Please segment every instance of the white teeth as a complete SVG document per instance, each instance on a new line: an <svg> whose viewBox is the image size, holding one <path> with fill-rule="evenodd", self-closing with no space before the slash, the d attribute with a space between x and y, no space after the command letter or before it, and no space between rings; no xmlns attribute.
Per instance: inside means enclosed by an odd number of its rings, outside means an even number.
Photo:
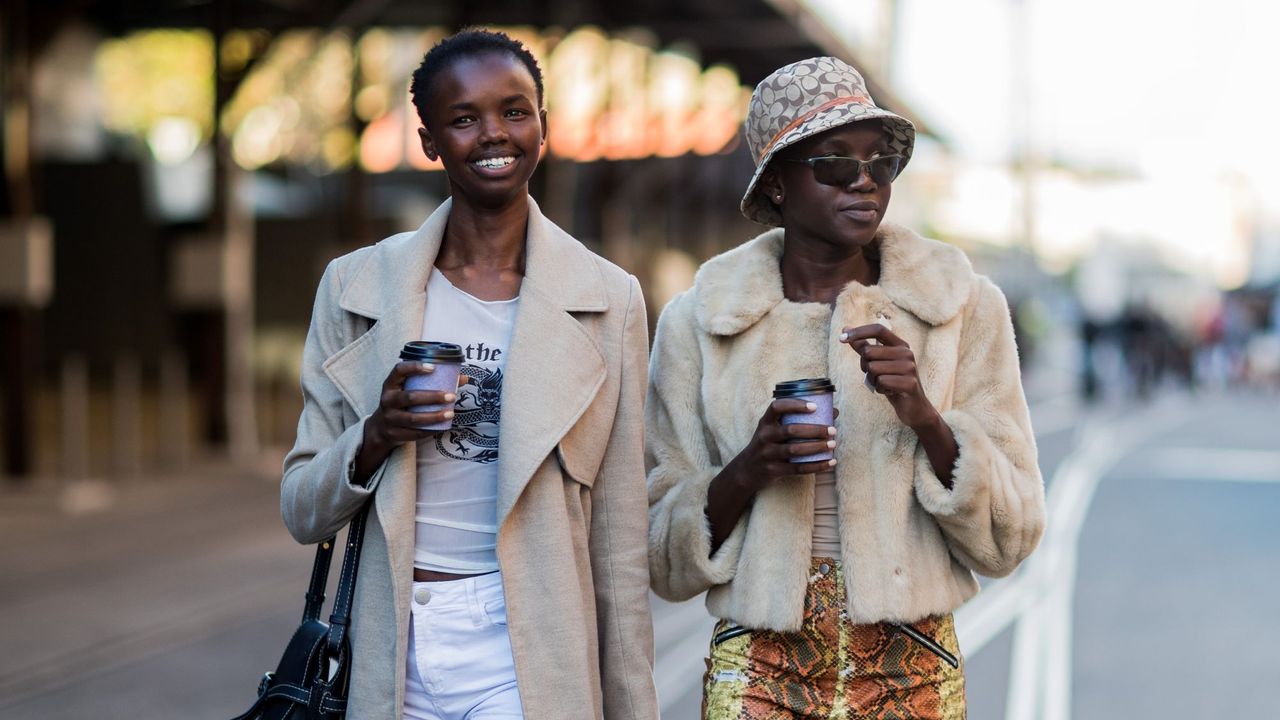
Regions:
<svg viewBox="0 0 1280 720"><path fill-rule="evenodd" d="M514 162L514 157L508 156L503 157L485 158L474 162L480 167L492 169L502 168L507 166Z"/></svg>

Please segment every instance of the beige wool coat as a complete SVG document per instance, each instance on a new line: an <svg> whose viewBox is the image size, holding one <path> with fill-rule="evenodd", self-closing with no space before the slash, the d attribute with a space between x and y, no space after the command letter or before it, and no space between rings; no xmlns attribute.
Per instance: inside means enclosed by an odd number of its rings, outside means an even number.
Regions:
<svg viewBox="0 0 1280 720"><path fill-rule="evenodd" d="M635 278L592 253L545 218L530 199L525 272L505 373L500 420L497 554L503 574L517 681L527 718L657 718L645 543L646 513L642 434L648 339L643 298ZM340 530L372 493L375 504L368 521L353 606L353 668L349 718L399 718L401 714L415 540L416 446L412 442L397 448L364 488L352 484L353 463L361 443L364 422L377 407L382 383L406 341L420 339L427 279L443 237L451 206L447 201L415 232L399 234L330 262L320 283L304 353L302 376L304 403L296 444L286 458L281 493L282 515L296 540L312 544Z"/></svg>
<svg viewBox="0 0 1280 720"><path fill-rule="evenodd" d="M1036 547L1044 525L1043 490L1006 300L989 280L976 274L961 251L886 222L880 230L881 276L877 286L847 285L834 306L785 300L779 267L785 233L777 228L706 262L697 274L694 287L669 303L659 319L651 365L646 440L650 511L650 569L654 590L667 599L682 600L706 591L710 614L754 628L794 631L801 628L812 538L813 476L775 480L761 491L724 544L712 555L705 509L710 480L747 445L778 381L829 375L836 386L838 529L852 621L910 621L954 610L978 591L975 572L988 576L1008 575ZM837 339L842 329L885 320L913 348L923 389L951 428L960 448L951 491L941 485L913 431L900 422L886 398L866 388L858 354Z"/></svg>

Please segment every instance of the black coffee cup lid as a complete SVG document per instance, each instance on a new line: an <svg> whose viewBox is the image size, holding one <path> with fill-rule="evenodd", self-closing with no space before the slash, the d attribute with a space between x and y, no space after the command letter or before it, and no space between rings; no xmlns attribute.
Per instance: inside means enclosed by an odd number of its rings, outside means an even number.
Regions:
<svg viewBox="0 0 1280 720"><path fill-rule="evenodd" d="M812 378L781 382L776 385L773 394L774 399L781 398L796 397L817 394L832 393L836 390L829 378Z"/></svg>
<svg viewBox="0 0 1280 720"><path fill-rule="evenodd" d="M423 362L448 363L461 363L464 357L460 346L456 344L430 341L409 341L403 348L400 354L400 359Z"/></svg>

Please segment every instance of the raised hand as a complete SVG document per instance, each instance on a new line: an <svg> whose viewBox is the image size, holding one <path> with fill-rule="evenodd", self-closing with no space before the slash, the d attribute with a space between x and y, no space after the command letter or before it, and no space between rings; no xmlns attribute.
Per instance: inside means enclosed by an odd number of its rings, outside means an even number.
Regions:
<svg viewBox="0 0 1280 720"><path fill-rule="evenodd" d="M861 368L867 375L868 384L877 392L885 396L902 422L909 427L918 429L938 421L939 414L925 394L919 379L914 353L906 342L883 325L876 323L852 328L844 328L840 337L841 342L847 343L860 357Z"/></svg>

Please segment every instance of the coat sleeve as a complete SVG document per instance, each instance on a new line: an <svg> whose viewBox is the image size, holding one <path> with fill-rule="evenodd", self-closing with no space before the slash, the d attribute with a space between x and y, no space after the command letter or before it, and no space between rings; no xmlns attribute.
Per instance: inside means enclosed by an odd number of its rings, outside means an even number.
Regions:
<svg viewBox="0 0 1280 720"><path fill-rule="evenodd" d="M324 372L324 362L355 339L356 318L340 308L337 301L342 291L339 264L336 260L328 265L318 288L311 322L304 348L301 375L303 407L299 420L295 444L285 458L281 490L281 509L284 522L292 536L301 543L314 543L334 535L347 524L377 486L383 471L381 467L364 487L353 483L355 459L362 444L365 418L346 426L345 401L340 391Z"/></svg>
<svg viewBox="0 0 1280 720"><path fill-rule="evenodd" d="M724 467L721 460L708 443L709 434L701 400L702 366L690 292L674 298L661 314L655 339L646 410L646 463L649 500L649 563L652 587L659 596L674 601L686 600L733 579L740 557L749 512L744 515L725 542L713 554L706 508L710 483Z"/></svg>
<svg viewBox="0 0 1280 720"><path fill-rule="evenodd" d="M1008 576L1037 545L1044 529L1045 516L1043 483L1038 466L1036 446L1022 384L1011 319L1004 295L983 277L962 328L952 407L941 414L956 438L959 451L950 491L939 481L922 447L917 450L915 461L915 494L921 504L937 521L955 558L972 570L988 577Z"/></svg>
<svg viewBox="0 0 1280 720"><path fill-rule="evenodd" d="M604 715L606 719L655 720L659 714L653 676L654 650L644 542L647 530L643 468L643 402L648 359L647 316L639 283L632 277L621 346L621 365L619 399L609 440L591 493L592 513L590 548L597 613L599 649Z"/></svg>

